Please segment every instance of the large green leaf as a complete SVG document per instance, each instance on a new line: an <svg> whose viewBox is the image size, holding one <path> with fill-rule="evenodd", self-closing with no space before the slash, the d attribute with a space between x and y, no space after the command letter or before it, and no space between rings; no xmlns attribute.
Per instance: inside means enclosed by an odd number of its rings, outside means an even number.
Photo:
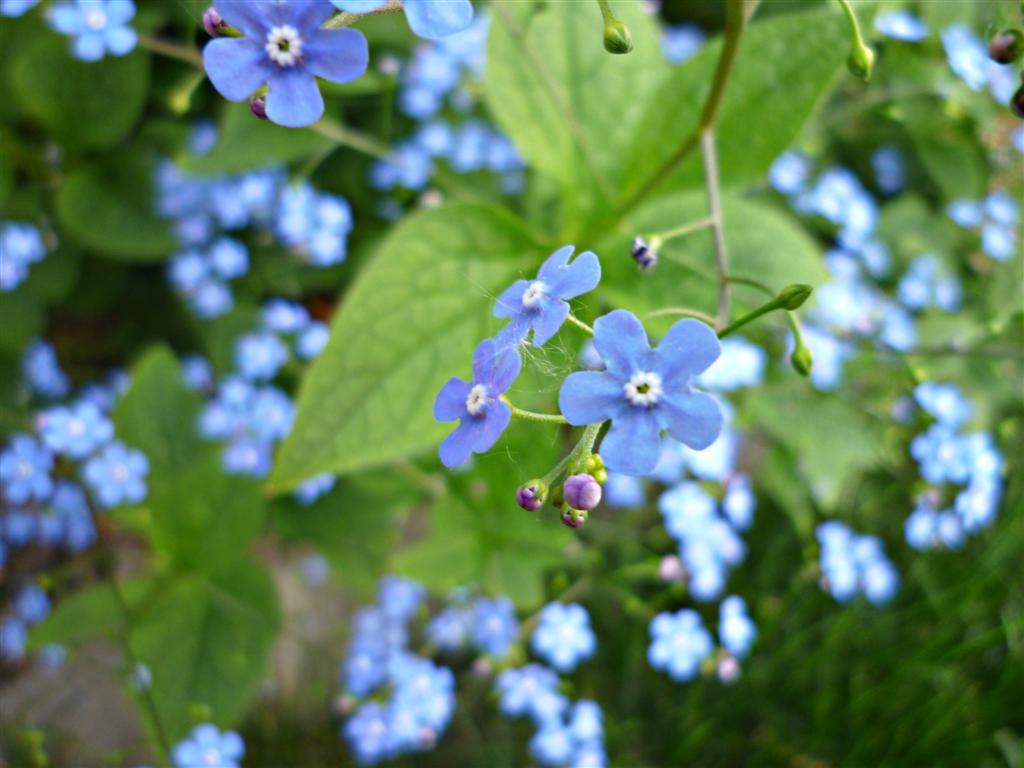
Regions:
<svg viewBox="0 0 1024 768"><path fill-rule="evenodd" d="M845 18L838 8L828 5L820 10L783 14L761 21L755 20L744 35L717 118L716 136L721 180L724 185L742 185L762 179L775 157L791 144L822 98L846 59L848 48L848 32ZM631 171L623 192L627 198L637 194L694 129L712 83L712 76L721 48L721 40L711 43L681 67L652 94L632 136L624 165ZM701 182L703 170L698 152L694 152L675 175L674 184L696 185Z"/></svg>
<svg viewBox="0 0 1024 768"><path fill-rule="evenodd" d="M16 58L11 76L13 91L24 112L37 121L53 136L69 146L106 149L113 146L131 130L142 113L149 85L149 55L141 49L123 57L108 56L97 62L90 63L77 60L68 51L68 38L55 35L43 35L32 41Z"/></svg>
<svg viewBox="0 0 1024 768"><path fill-rule="evenodd" d="M584 210L605 207L614 197L629 167L623 154L644 116L649 97L670 70L660 51L656 26L636 2L617 2L615 12L630 26L636 45L629 55L610 55L602 45L603 22L596 2L523 3L504 0L492 4L493 17L484 87L490 112L532 166L559 181L564 205Z"/></svg>
<svg viewBox="0 0 1024 768"><path fill-rule="evenodd" d="M50 644L73 647L100 635L118 636L126 630L128 618L125 612L132 609L152 585L150 579L139 579L120 583L121 599L119 599L112 584L103 582L61 599L53 611L44 621L32 627L29 637L29 647L35 650Z"/></svg>
<svg viewBox="0 0 1024 768"><path fill-rule="evenodd" d="M98 255L126 261L154 261L167 257L176 249L177 243L166 220L156 215L152 206L152 178L150 166L136 157L124 156L98 166L81 168L68 175L57 196L57 213L64 232Z"/></svg>
<svg viewBox="0 0 1024 768"><path fill-rule="evenodd" d="M708 215L704 191L692 190L674 194L651 202L630 219L625 231L606 240L600 248L605 275L602 282L602 293L618 304L639 313L664 307L685 306L715 314L718 288L712 244L708 231L697 232L669 242L662 249L657 267L649 273L640 273L628 255L630 240L626 233L644 233L664 231L685 222L698 220ZM727 194L723 198L723 213L730 274L758 280L777 290L791 283L819 284L829 277L820 258L819 247L791 216L767 204ZM738 307L753 307L765 301L763 294L738 285L733 291Z"/></svg>
<svg viewBox="0 0 1024 768"><path fill-rule="evenodd" d="M131 645L133 653L152 673L152 695L160 721L172 741L180 739L192 725L191 715L197 705L209 707L214 722L233 723L244 714L252 694L264 677L280 619L276 593L270 576L253 561L242 560L228 573L209 579L196 576L183 576L172 582L144 606L133 627Z"/></svg>
<svg viewBox="0 0 1024 768"><path fill-rule="evenodd" d="M292 488L308 477L324 472L351 472L379 465L429 449L452 427L434 422L431 403L447 377L468 374L473 347L488 334L488 320L494 296L516 277L546 256L519 220L499 210L472 204L460 204L418 213L400 225L357 279L333 322L330 342L302 381L294 429L281 450L270 484L279 489Z"/></svg>

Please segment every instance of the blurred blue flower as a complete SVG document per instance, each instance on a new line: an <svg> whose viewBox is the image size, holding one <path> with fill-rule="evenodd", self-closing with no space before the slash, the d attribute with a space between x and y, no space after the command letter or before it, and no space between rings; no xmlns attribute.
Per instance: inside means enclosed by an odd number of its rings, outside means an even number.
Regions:
<svg viewBox="0 0 1024 768"><path fill-rule="evenodd" d="M975 91L981 90L988 82L988 51L983 42L970 30L962 24L953 24L942 31L941 36L949 64L956 75Z"/></svg>
<svg viewBox="0 0 1024 768"><path fill-rule="evenodd" d="M71 385L69 379L61 369L54 348L47 342L43 340L37 340L27 345L22 361L22 372L26 386L32 393L45 398L54 399L65 396L70 390Z"/></svg>
<svg viewBox="0 0 1024 768"><path fill-rule="evenodd" d="M797 150L789 150L780 155L772 164L769 171L769 182L777 191L788 196L794 196L804 191L810 174L810 161L807 156Z"/></svg>
<svg viewBox="0 0 1024 768"><path fill-rule="evenodd" d="M264 324L269 331L276 333L298 333L305 329L310 321L309 314L305 307L300 304L282 299L275 298L269 300L264 307L262 315Z"/></svg>
<svg viewBox="0 0 1024 768"><path fill-rule="evenodd" d="M726 598L720 605L719 636L723 647L736 658L742 658L747 655L757 636L756 626L747 613L746 605L742 598L734 595Z"/></svg>
<svg viewBox="0 0 1024 768"><path fill-rule="evenodd" d="M466 29L472 24L473 10L470 0L405 0L402 6L410 27L414 33L421 37L434 39L441 38ZM336 8L353 13L365 13L373 11L384 5L387 0L330 0Z"/></svg>
<svg viewBox="0 0 1024 768"><path fill-rule="evenodd" d="M747 476L743 475L735 475L729 479L722 503L722 512L732 525L738 530L747 530L751 526L756 505L756 499Z"/></svg>
<svg viewBox="0 0 1024 768"><path fill-rule="evenodd" d="M906 175L902 153L896 146L887 145L878 148L871 154L871 161L878 187L883 193L891 195L901 191L905 185Z"/></svg>
<svg viewBox="0 0 1024 768"><path fill-rule="evenodd" d="M288 359L288 349L276 336L267 332L245 334L235 342L235 362L239 372L244 378L255 381L266 381L274 378Z"/></svg>
<svg viewBox="0 0 1024 768"><path fill-rule="evenodd" d="M336 477L330 473L324 473L311 478L297 487L294 494L296 499L300 504L308 506L332 490L336 482Z"/></svg>
<svg viewBox="0 0 1024 768"><path fill-rule="evenodd" d="M703 626L700 615L689 609L683 609L673 614L667 612L659 613L650 624L650 634L651 640L648 652L648 661L653 668L665 672L676 682L684 682L692 679L697 675L702 661L711 655L713 648L713 641L711 636Z"/></svg>
<svg viewBox="0 0 1024 768"><path fill-rule="evenodd" d="M38 262L44 258L47 250L39 230L32 223L9 221L0 223L0 292L11 292L27 277L29 265Z"/></svg>
<svg viewBox="0 0 1024 768"><path fill-rule="evenodd" d="M199 355L189 355L181 359L182 375L185 385L191 390L203 391L211 389L214 383L214 376L212 367L206 359Z"/></svg>
<svg viewBox="0 0 1024 768"><path fill-rule="evenodd" d="M388 725L388 714L384 707L375 702L369 702L364 705L344 724L344 736L353 750L358 761L363 764L374 764L386 758L389 754Z"/></svg>
<svg viewBox="0 0 1024 768"><path fill-rule="evenodd" d="M603 497L604 503L612 507L621 508L637 508L643 506L646 500L643 481L638 477L613 472L609 472L603 487Z"/></svg>
<svg viewBox="0 0 1024 768"><path fill-rule="evenodd" d="M145 497L147 492L145 478L149 470L149 464L144 454L137 450L131 449L118 441L109 444L100 452L89 459L84 466L83 475L103 507L113 507L126 503L140 503Z"/></svg>
<svg viewBox="0 0 1024 768"><path fill-rule="evenodd" d="M55 407L42 412L37 417L37 425L44 443L51 451L69 456L73 459L82 459L112 439L114 432L113 424L92 401L82 401L66 407Z"/></svg>
<svg viewBox="0 0 1024 768"><path fill-rule="evenodd" d="M498 658L503 658L508 652L518 632L518 625L513 604L507 598L502 597L491 600L484 598L477 599L472 606L472 642L485 653Z"/></svg>
<svg viewBox="0 0 1024 768"><path fill-rule="evenodd" d="M910 448L911 455L918 461L921 474L928 482L937 484L945 482L962 483L967 479L970 470L969 459L962 438L946 425L936 422L925 433L918 435L912 440Z"/></svg>
<svg viewBox="0 0 1024 768"><path fill-rule="evenodd" d="M135 6L132 0L76 0L76 2L58 3L49 10L49 20L53 29L61 34L73 37L72 52L75 57L84 61L93 62L101 59L108 53L117 56L124 56L135 48L137 41L136 32L128 24L135 15Z"/></svg>
<svg viewBox="0 0 1024 768"><path fill-rule="evenodd" d="M39 0L0 0L0 16L13 17L19 17L38 4Z"/></svg>
<svg viewBox="0 0 1024 768"><path fill-rule="evenodd" d="M971 404L961 393L958 387L952 384L942 384L934 382L923 382L914 389L914 396L921 408L931 415L940 423L954 429L959 427L970 418L973 410Z"/></svg>
<svg viewBox="0 0 1024 768"><path fill-rule="evenodd" d="M203 50L204 66L211 83L227 100L238 101L248 99L264 82L268 85L265 108L267 117L273 122L290 127L302 127L316 122L323 114L324 104L316 79L320 77L333 82L344 83L357 79L365 73L368 61L368 45L362 33L351 28L325 29L320 26L332 13L331 6L323 2L251 0L216 0L215 7L225 22L244 33L243 38L221 37L211 40Z"/></svg>
<svg viewBox="0 0 1024 768"><path fill-rule="evenodd" d="M14 600L14 610L29 626L43 620L51 612L51 603L46 591L34 584L30 584L23 587L17 594Z"/></svg>
<svg viewBox="0 0 1024 768"><path fill-rule="evenodd" d="M710 390L729 391L742 387L752 387L762 384L766 362L766 354L762 348L740 336L733 336L721 341L721 355L710 367L694 379L696 385Z"/></svg>
<svg viewBox="0 0 1024 768"><path fill-rule="evenodd" d="M30 435L24 434L15 434L0 455L0 482L7 500L14 504L21 504L31 501L46 501L53 489L53 481L50 475L53 465L53 457L49 450Z"/></svg>
<svg viewBox="0 0 1024 768"><path fill-rule="evenodd" d="M326 346L329 339L329 330L326 324L318 321L310 321L309 325L298 335L295 344L296 353L299 358L305 360L310 360L318 356Z"/></svg>
<svg viewBox="0 0 1024 768"><path fill-rule="evenodd" d="M911 42L919 42L928 36L928 28L922 20L908 11L904 10L895 10L880 14L875 19L875 28L884 35L891 38Z"/></svg>
<svg viewBox="0 0 1024 768"><path fill-rule="evenodd" d="M845 603L852 599L860 590L870 602L877 605L890 601L899 585L898 574L883 552L880 540L872 536L858 536L842 523L833 520L819 525L816 534L821 547L820 565L825 585L838 602Z"/></svg>
<svg viewBox="0 0 1024 768"><path fill-rule="evenodd" d="M573 742L571 734L567 727L559 720L549 720L541 725L529 742L529 751L532 757L541 765L554 768L565 765L573 755Z"/></svg>
<svg viewBox="0 0 1024 768"><path fill-rule="evenodd" d="M530 716L539 726L561 716L568 707L568 701L557 691L559 679L555 672L538 664L529 664L520 668L512 668L502 671L496 681L495 686L499 695L499 706L502 713L508 716Z"/></svg>
<svg viewBox="0 0 1024 768"><path fill-rule="evenodd" d="M681 64L697 53L701 48L706 40L706 36L702 29L696 25L691 24L669 25L662 31L661 45L664 56L671 64Z"/></svg>
<svg viewBox="0 0 1024 768"><path fill-rule="evenodd" d="M238 768L245 751L243 739L234 731L221 732L214 724L204 723L195 727L187 738L175 745L172 755L175 768Z"/></svg>
<svg viewBox="0 0 1024 768"><path fill-rule="evenodd" d="M221 237L214 242L210 247L207 254L207 258L212 271L224 280L237 278L246 274L249 268L248 252L244 244L231 238Z"/></svg>
<svg viewBox="0 0 1024 768"><path fill-rule="evenodd" d="M531 643L534 652L556 669L562 672L573 671L580 661L591 657L596 649L596 640L590 626L589 614L580 604L565 604L554 602L545 606L541 611L537 628L533 632Z"/></svg>

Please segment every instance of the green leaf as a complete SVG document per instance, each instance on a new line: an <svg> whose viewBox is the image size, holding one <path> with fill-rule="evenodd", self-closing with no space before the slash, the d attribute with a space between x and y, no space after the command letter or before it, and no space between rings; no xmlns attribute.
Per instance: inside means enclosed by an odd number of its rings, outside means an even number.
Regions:
<svg viewBox="0 0 1024 768"><path fill-rule="evenodd" d="M707 217L706 197L704 191L693 190L674 194L651 202L632 217L625 231L603 242L599 251L604 269L602 292L614 301L639 313L670 306L690 307L714 314L717 304L718 284L709 229L694 233L669 242L661 248L658 266L651 273L640 273L628 255L631 234L658 232ZM815 286L828 279L817 244L790 215L768 204L725 193L722 201L730 274L754 278L777 290L791 283L804 283ZM733 286L733 294L738 308L752 308L763 303L765 297L759 292L744 286Z"/></svg>
<svg viewBox="0 0 1024 768"><path fill-rule="evenodd" d="M229 572L211 579L194 576L178 578L145 604L133 627L131 645L133 653L152 673L151 692L160 721L172 742L182 738L193 724L189 711L199 705L209 707L214 721L227 724L236 722L244 713L253 694L267 672L268 661L280 620L277 597L270 575L252 560L242 560Z"/></svg>
<svg viewBox="0 0 1024 768"><path fill-rule="evenodd" d="M759 22L756 17L743 39L719 110L715 132L721 183L726 186L747 184L763 179L772 161L791 144L819 104L844 63L848 49L848 35L845 17L838 9L828 5L822 10L782 14ZM697 125L721 49L721 40L716 40L676 70L649 99L626 154L626 167L632 171L622 192L626 199L639 192ZM674 185L700 185L703 173L699 152L693 152L673 178Z"/></svg>
<svg viewBox="0 0 1024 768"><path fill-rule="evenodd" d="M397 227L353 285L334 320L328 345L307 373L300 390L295 426L280 452L270 484L279 490L293 488L305 479L323 472L347 473L376 466L435 447L452 426L435 422L432 415L432 401L447 377L468 373L473 348L486 336L493 298L523 271L546 256L520 221L500 210L472 204L459 204L416 213Z"/></svg>
<svg viewBox="0 0 1024 768"><path fill-rule="evenodd" d="M20 355L29 341L41 335L44 324L44 308L38 300L27 291L15 291L10 293L5 293L0 301L0 337L0 350Z"/></svg>
<svg viewBox="0 0 1024 768"><path fill-rule="evenodd" d="M282 127L254 117L247 103L237 104L226 104L217 144L207 153L201 156L189 154L181 157L180 166L186 170L207 173L235 173L266 167L272 164L285 164L300 160L324 150L331 144L330 140L311 130L298 130Z"/></svg>
<svg viewBox="0 0 1024 768"><path fill-rule="evenodd" d="M603 49L603 22L596 2L525 3L504 1L492 4L493 19L488 49L484 89L490 111L532 167L559 181L565 205L581 210L607 207L630 167L624 153L643 118L650 97L670 69L660 51L657 30L652 17L642 12L639 3L617 3L615 12L630 28L636 45L629 55L612 55Z"/></svg>
<svg viewBox="0 0 1024 768"><path fill-rule="evenodd" d="M127 618L111 584L106 582L94 585L59 600L52 613L43 621L32 628L29 635L29 648L36 649L52 644L74 647L99 635L115 636L125 630ZM138 579L121 583L120 587L126 606L133 606L152 585L149 579Z"/></svg>
<svg viewBox="0 0 1024 768"><path fill-rule="evenodd" d="M25 113L43 126L47 132L68 146L104 149L113 147L131 131L141 115L149 87L149 55L140 49L124 57L108 56L97 62L90 63L77 60L70 54L68 37L49 34L35 39L15 59L12 74L12 86L14 94Z"/></svg>
<svg viewBox="0 0 1024 768"><path fill-rule="evenodd" d="M986 193L990 175L987 158L984 151L973 137L965 120L956 121L946 117L937 117L935 101L919 99L902 106L906 128L913 139L915 148L922 164L947 199L973 199L981 197Z"/></svg>
<svg viewBox="0 0 1024 768"><path fill-rule="evenodd" d="M133 156L125 156L102 165L76 170L67 176L57 196L57 215L64 231L80 243L98 255L125 261L156 261L169 256L178 246L167 221L157 216L152 205L152 177L150 165Z"/></svg>

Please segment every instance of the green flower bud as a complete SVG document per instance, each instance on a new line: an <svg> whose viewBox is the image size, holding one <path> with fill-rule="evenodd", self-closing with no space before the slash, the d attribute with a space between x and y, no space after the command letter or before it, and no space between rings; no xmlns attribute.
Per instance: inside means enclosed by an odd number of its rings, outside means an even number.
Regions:
<svg viewBox="0 0 1024 768"><path fill-rule="evenodd" d="M812 292L812 287L805 284L791 284L783 289L778 295L778 299L782 302L782 306L787 310L795 310L802 306Z"/></svg>
<svg viewBox="0 0 1024 768"><path fill-rule="evenodd" d="M862 42L858 41L852 48L847 60L847 67L851 73L867 82L870 81L875 59L875 55L872 49Z"/></svg>
<svg viewBox="0 0 1024 768"><path fill-rule="evenodd" d="M604 464L602 459L598 453L592 453L588 458L586 466L586 471L592 474L597 471L604 468Z"/></svg>
<svg viewBox="0 0 1024 768"><path fill-rule="evenodd" d="M990 58L1001 64L1009 64L1021 57L1024 52L1024 32L1018 29L1007 29L992 38L989 47Z"/></svg>
<svg viewBox="0 0 1024 768"><path fill-rule="evenodd" d="M607 470L603 468L597 470L593 470L591 473L594 478L598 483L603 485L607 480L608 475Z"/></svg>
<svg viewBox="0 0 1024 768"><path fill-rule="evenodd" d="M615 54L625 54L630 52L633 47L633 43L631 34L627 26L622 22L616 19L612 19L605 24L604 33L604 48L609 52Z"/></svg>
<svg viewBox="0 0 1024 768"><path fill-rule="evenodd" d="M800 340L791 355L790 361L792 366L800 375L805 377L809 376L812 369L813 357L809 349L803 344L802 340Z"/></svg>

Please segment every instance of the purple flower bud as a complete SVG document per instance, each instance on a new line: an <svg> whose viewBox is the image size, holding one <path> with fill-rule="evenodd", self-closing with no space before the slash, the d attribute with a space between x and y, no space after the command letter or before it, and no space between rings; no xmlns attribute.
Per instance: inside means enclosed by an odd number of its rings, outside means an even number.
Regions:
<svg viewBox="0 0 1024 768"><path fill-rule="evenodd" d="M1010 64L1024 53L1024 33L1017 29L1008 29L993 37L990 42L989 47L990 58L1001 64Z"/></svg>
<svg viewBox="0 0 1024 768"><path fill-rule="evenodd" d="M1019 118L1024 119L1024 84L1014 94L1011 100L1011 111Z"/></svg>
<svg viewBox="0 0 1024 768"><path fill-rule="evenodd" d="M585 510L578 510L567 507L562 514L562 523L570 528L576 529L581 527L586 521L589 513Z"/></svg>
<svg viewBox="0 0 1024 768"><path fill-rule="evenodd" d="M653 268L657 263L657 255L656 250L649 245L644 239L638 236L634 238L631 250L631 256L636 261L638 268L642 271L647 271Z"/></svg>
<svg viewBox="0 0 1024 768"><path fill-rule="evenodd" d="M264 93L252 96L249 103L252 113L258 118L264 120L268 120L266 112L266 94Z"/></svg>
<svg viewBox="0 0 1024 768"><path fill-rule="evenodd" d="M570 507L577 510L592 510L600 503L602 492L601 486L590 474L582 473L568 477L563 485L563 493L566 504Z"/></svg>
<svg viewBox="0 0 1024 768"><path fill-rule="evenodd" d="M525 510L530 511L535 511L543 505L547 495L547 487L541 480L531 480L518 488L516 494L516 500L519 506Z"/></svg>
<svg viewBox="0 0 1024 768"><path fill-rule="evenodd" d="M219 14L214 6L210 6L204 13L202 19L203 26L206 32L212 37L216 37L221 36L228 25Z"/></svg>
<svg viewBox="0 0 1024 768"><path fill-rule="evenodd" d="M659 578L663 581L668 583L682 581L686 575L680 558L674 554L663 557L659 564Z"/></svg>

